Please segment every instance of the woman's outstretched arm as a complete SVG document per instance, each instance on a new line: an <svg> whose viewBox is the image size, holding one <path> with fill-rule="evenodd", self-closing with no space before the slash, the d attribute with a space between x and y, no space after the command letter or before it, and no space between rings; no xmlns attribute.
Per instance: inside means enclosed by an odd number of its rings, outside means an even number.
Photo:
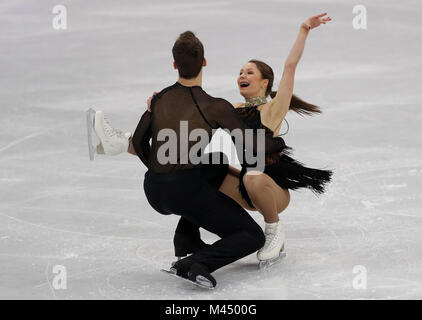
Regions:
<svg viewBox="0 0 422 320"><path fill-rule="evenodd" d="M271 129L275 130L280 125L289 109L290 102L292 97L294 85L294 80L296 68L304 51L305 44L309 31L314 28L331 20L330 17L323 18L327 13L322 14L316 15L308 19L301 24L299 33L295 42L285 62L284 67L283 74L277 90L277 94L268 106L267 110L263 109L263 122Z"/></svg>

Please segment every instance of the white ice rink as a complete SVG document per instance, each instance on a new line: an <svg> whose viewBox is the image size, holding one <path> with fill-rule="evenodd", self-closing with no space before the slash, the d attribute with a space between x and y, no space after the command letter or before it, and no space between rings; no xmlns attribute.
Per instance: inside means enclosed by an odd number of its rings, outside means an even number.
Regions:
<svg viewBox="0 0 422 320"><path fill-rule="evenodd" d="M0 7L0 299L393 299L422 299L422 42L422 3L418 0L374 0L204 1L2 0ZM318 198L308 191L292 192L292 201L285 214L287 258L267 272L258 272L256 256L252 255L215 272L219 287L213 291L205 291L158 272L173 260L172 236L178 218L159 215L148 205L142 187L145 168L137 158L127 155L110 158L97 156L94 162L89 161L86 141L85 112L89 107L104 110L113 125L133 131L151 93L175 82L178 74L172 68L171 48L179 33L191 28L204 43L208 65L204 71L203 87L211 94L233 101L242 101L235 82L239 70L248 59L257 58L270 64L280 80L283 63L296 37L300 23L310 16L327 11L334 21L310 32L303 57L298 68L294 92L304 99L321 106L325 112L320 116L306 119L289 113L290 132L283 138L294 148L295 158L313 167L335 168L335 176L326 194ZM67 30L52 29L53 7L60 3L67 8ZM367 7L367 30L354 30L352 23L356 3ZM55 266L66 267L67 290L55 290ZM366 289L353 286L363 279L365 269L367 278ZM217 237L203 231L205 240L212 241ZM262 227L262 215L251 213Z"/></svg>

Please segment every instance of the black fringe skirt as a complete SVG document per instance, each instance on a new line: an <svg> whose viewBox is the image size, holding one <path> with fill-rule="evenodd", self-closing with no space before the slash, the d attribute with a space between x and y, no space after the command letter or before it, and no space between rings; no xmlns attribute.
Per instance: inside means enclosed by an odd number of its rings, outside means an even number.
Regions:
<svg viewBox="0 0 422 320"><path fill-rule="evenodd" d="M265 167L264 173L270 176L282 189L296 190L300 188L308 188L316 194L322 194L325 190L326 185L331 181L332 171L316 169L306 167L301 163L295 160L286 154L279 157L278 162ZM254 207L243 182L243 177L247 171L247 167L243 165L239 177L239 190L242 196L251 207Z"/></svg>

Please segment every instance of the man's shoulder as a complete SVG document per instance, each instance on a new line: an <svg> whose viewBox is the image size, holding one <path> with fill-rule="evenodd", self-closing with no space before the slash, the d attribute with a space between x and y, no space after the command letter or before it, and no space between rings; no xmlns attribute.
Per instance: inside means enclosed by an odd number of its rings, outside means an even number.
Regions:
<svg viewBox="0 0 422 320"><path fill-rule="evenodd" d="M167 92L174 88L175 88L176 84L177 83L170 85L167 87L166 87L160 91L155 95L154 94L154 98L159 98L165 94Z"/></svg>
<svg viewBox="0 0 422 320"><path fill-rule="evenodd" d="M151 107L156 104L158 100L164 96L165 94L171 90L176 87L176 83L175 83L163 89L153 96L151 100Z"/></svg>
<svg viewBox="0 0 422 320"><path fill-rule="evenodd" d="M219 97L215 97L210 95L204 91L209 99L210 103L214 104L212 105L216 104L224 106L231 106L231 103L226 100L226 99Z"/></svg>

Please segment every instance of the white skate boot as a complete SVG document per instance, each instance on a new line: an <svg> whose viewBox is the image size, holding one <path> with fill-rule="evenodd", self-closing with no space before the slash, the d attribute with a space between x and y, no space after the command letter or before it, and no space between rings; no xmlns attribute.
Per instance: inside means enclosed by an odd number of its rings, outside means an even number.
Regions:
<svg viewBox="0 0 422 320"><path fill-rule="evenodd" d="M284 251L284 242L285 238L283 225L281 219L278 222L270 224L266 223L265 230L265 236L266 238L264 246L258 251L257 255L259 262L259 269L265 269L269 267L278 261L286 255Z"/></svg>
<svg viewBox="0 0 422 320"><path fill-rule="evenodd" d="M100 144L96 148L97 155L98 154L112 155L111 156L126 152L128 150L129 142L129 138L131 137L131 133L129 132L124 133L124 132L111 126L109 122L104 118L104 113L101 111L96 111L94 114L93 125L95 132L100 140Z"/></svg>

